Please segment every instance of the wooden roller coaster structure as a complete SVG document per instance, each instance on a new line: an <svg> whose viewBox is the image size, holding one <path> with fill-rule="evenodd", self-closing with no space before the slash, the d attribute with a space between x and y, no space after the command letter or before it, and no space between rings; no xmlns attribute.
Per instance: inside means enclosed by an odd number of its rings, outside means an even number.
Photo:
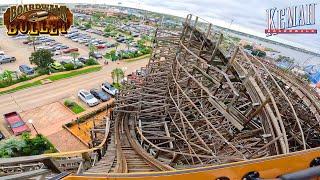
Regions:
<svg viewBox="0 0 320 180"><path fill-rule="evenodd" d="M320 153L320 108L319 99L315 92L304 83L293 75L278 68L266 60L255 57L247 53L240 47L231 41L228 35L216 30L212 24L208 23L196 16L188 15L181 30L172 30L158 29L155 34L153 52L148 64L135 79L124 84L123 88L117 96L114 110L110 118L106 118L104 139L99 141L93 149L83 151L43 155L51 160L43 166L47 169L54 169L57 175L64 176L58 173L69 170L61 170L63 157L70 162L75 162L77 168L73 169L73 175L69 175L64 179L81 179L91 178L96 179L115 178L124 179L128 178L143 179L192 179L199 178L230 179L271 178L288 179L288 177L311 177L319 175ZM301 170L305 170L296 174L284 175ZM53 165L60 160L60 165Z"/></svg>

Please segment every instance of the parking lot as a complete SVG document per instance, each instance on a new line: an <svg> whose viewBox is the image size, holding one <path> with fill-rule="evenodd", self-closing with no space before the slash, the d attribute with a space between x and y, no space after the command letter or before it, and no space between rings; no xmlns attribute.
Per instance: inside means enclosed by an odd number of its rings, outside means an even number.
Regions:
<svg viewBox="0 0 320 180"><path fill-rule="evenodd" d="M126 67L129 69L124 73L128 74L146 65L148 61L148 58L137 61L138 62L133 63L127 63L123 61L115 62L111 62L107 65L103 67L100 71L71 78L58 81L52 83L39 86L19 91L9 94L5 94L0 96L0 131L4 132L5 136L7 136L11 134L7 127L6 123L2 117L3 114L14 111L21 112L28 111L32 109L56 102L68 98L72 97L84 107L89 108L78 99L77 94L80 89L85 89L89 90L96 87L96 88L100 87L103 82L112 82L112 79L110 75L112 70L117 67L119 68ZM49 116L51 114L46 114Z"/></svg>
<svg viewBox="0 0 320 180"><path fill-rule="evenodd" d="M30 65L29 58L33 50L32 46L27 46L21 43L19 43L19 41L13 39L13 38L6 35L6 31L4 28L0 28L0 40L1 38L0 45L0 51L4 51L6 55L16 57L16 61L12 63L10 63L0 64L0 73L5 70L18 71L18 66L22 64L25 64Z"/></svg>
<svg viewBox="0 0 320 180"><path fill-rule="evenodd" d="M126 68L125 74L128 74L146 65L148 61L148 57L133 63L128 63L124 61L111 62L103 67L100 71L78 76L72 78L60 80L52 83L26 89L9 94L0 95L0 131L7 137L12 136L12 132L3 118L3 114L14 111L20 113L23 119L30 128L35 135L35 133L32 127L28 122L28 119L33 119L36 127L39 132L47 136L54 145L61 151L67 151L70 145L81 149L85 147L77 142L72 135L61 128L62 124L74 118L73 114L64 115L66 107L51 107L51 105L58 103L62 104L64 99L71 99L89 111L105 104L100 103L98 106L90 107L77 97L79 90L84 89L89 91L93 88L97 88L101 90L101 84L105 82L112 83L111 72L114 68ZM29 57L34 50L32 44L23 44L28 38L23 38L19 39L7 36L4 29L0 28L0 51L4 51L6 55L15 57L17 61L10 63L0 64L0 72L7 70L19 72L19 66L23 64L30 66ZM80 56L89 56L89 47L62 36L48 36L48 39L52 39L56 42L71 48L78 48ZM92 33L78 30L82 33L88 34L93 38L113 43L116 41L112 38L107 38ZM97 51L102 54L116 48L104 48ZM56 55L55 58L70 56L70 53L61 53L61 55ZM127 48L125 44L120 43L117 49L123 49ZM99 64L104 64L104 58L98 60ZM36 45L36 49L45 44L45 43ZM59 116L60 113L63 117ZM63 108L63 110L58 109Z"/></svg>
<svg viewBox="0 0 320 180"><path fill-rule="evenodd" d="M0 41L0 51L4 52L6 56L11 56L16 58L16 61L7 63L0 64L0 73L6 70L14 71L18 73L22 73L19 70L19 66L24 64L33 67L30 63L29 58L34 50L33 45L30 41L27 36L21 36L20 38L12 37L7 36L5 28L0 28L0 38L3 41ZM89 57L89 52L88 41L86 46L84 42L78 42L66 37L67 36L41 36L42 39L37 38L35 41L35 49L49 49L53 52L55 56L53 58L59 62L60 62L66 59L72 60L70 53L65 53L66 50L76 48L81 57ZM108 45L114 45L116 42L115 38L109 37L107 38L101 35L96 34L89 31L85 31L76 29L70 31L76 31L81 35L87 36L91 45L92 42L94 46L99 47L96 51L103 56L105 53L115 49L120 50L127 50L128 48L127 43L118 43L117 48L113 46L108 48ZM103 57L96 60L101 64L105 61ZM48 39L53 41L47 42ZM65 47L60 49L61 46ZM107 46L102 48L101 46ZM100 44L97 43L99 40ZM135 38L136 41L138 38Z"/></svg>

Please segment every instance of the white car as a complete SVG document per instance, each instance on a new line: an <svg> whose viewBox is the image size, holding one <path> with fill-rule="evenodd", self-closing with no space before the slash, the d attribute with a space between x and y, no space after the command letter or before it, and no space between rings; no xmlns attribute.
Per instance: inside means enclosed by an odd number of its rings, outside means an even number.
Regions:
<svg viewBox="0 0 320 180"><path fill-rule="evenodd" d="M114 96L119 92L118 89L117 89L107 82L105 84L104 82L101 86L102 90L103 90L108 93Z"/></svg>
<svg viewBox="0 0 320 180"><path fill-rule="evenodd" d="M78 97L89 106L91 107L99 104L99 100L92 95L89 91L83 89L78 92Z"/></svg>
<svg viewBox="0 0 320 180"><path fill-rule="evenodd" d="M62 53L62 51L60 50L56 50L56 52L55 50L53 54L55 55L55 56L63 54Z"/></svg>

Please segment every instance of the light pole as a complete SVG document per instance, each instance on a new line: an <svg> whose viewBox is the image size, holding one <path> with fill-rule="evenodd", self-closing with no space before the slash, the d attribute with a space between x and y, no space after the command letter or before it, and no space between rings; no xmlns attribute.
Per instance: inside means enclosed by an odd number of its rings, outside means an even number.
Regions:
<svg viewBox="0 0 320 180"><path fill-rule="evenodd" d="M28 121L32 126L36 132L37 134L38 136L39 134L35 127L33 123L33 121L34 120L30 119Z"/></svg>

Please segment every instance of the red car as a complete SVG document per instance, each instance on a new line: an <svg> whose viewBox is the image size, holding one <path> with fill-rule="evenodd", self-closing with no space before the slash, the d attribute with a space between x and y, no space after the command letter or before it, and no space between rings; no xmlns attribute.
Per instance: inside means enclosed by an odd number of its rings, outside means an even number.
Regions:
<svg viewBox="0 0 320 180"><path fill-rule="evenodd" d="M135 74L137 73L132 72L134 73L132 73L128 75L127 76L128 82L131 84L138 84L136 85L142 84L142 79L137 75Z"/></svg>
<svg viewBox="0 0 320 180"><path fill-rule="evenodd" d="M30 40L27 40L23 41L23 44L27 44L31 42Z"/></svg>
<svg viewBox="0 0 320 180"><path fill-rule="evenodd" d="M65 53L77 52L78 50L78 48L70 48L63 51Z"/></svg>
<svg viewBox="0 0 320 180"><path fill-rule="evenodd" d="M95 46L97 47L95 48L102 49L106 47L106 45L104 44L100 44Z"/></svg>
<svg viewBox="0 0 320 180"><path fill-rule="evenodd" d="M17 112L9 112L11 113L4 114L4 118L9 125L15 136L22 134L24 132L30 132L30 129L25 123Z"/></svg>

